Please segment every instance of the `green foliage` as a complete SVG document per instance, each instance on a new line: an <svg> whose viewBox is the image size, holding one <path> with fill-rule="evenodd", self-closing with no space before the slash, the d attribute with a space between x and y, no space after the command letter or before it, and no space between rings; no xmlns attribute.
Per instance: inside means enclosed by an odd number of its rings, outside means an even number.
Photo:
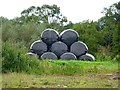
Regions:
<svg viewBox="0 0 120 90"><path fill-rule="evenodd" d="M67 19L63 16L59 18L57 18L60 14L61 16L60 9L60 8L55 5L51 6L47 5L43 5L42 7L35 7L33 6L22 12L22 16L15 19L9 20L3 17L0 17L1 22L0 23L2 27L2 40L3 42L2 47L3 45L2 52L2 63L3 61L2 70L4 72L24 72L28 73L47 74L55 74L70 75L91 72L97 73L98 72L102 70L98 68L100 66L99 65L93 62L89 62L89 66L90 64L89 71L87 66L88 62L84 63L79 61L52 61L48 60L44 61L41 61L33 57L28 57L26 54L28 51L31 43L36 40L40 39L40 33L47 28L52 28L60 32L66 29L70 28L75 30L79 33L80 37L79 40L87 44L89 50L88 52L94 55L95 55L97 61L116 61L120 60L120 54L119 56L120 50L120 22L120 18L119 9L120 3L116 3L109 7L110 8L105 8L104 11L105 16L101 18L96 22L87 20L79 23L74 23L70 22L65 27L63 23L67 22ZM52 21L47 20L50 17ZM43 22L38 23L41 19ZM92 63L96 64L92 66Z"/></svg>
<svg viewBox="0 0 120 90"><path fill-rule="evenodd" d="M25 72L29 71L29 69L31 66L35 68L36 67L34 66L39 64L35 62L37 62L37 59L28 57L26 54L27 50L25 47L20 48L21 46L20 47L19 43L15 45L13 44L7 43L3 43L2 52L2 71L5 72L20 72L25 71L23 72L27 71Z"/></svg>
<svg viewBox="0 0 120 90"><path fill-rule="evenodd" d="M61 14L60 9L57 5L45 5L47 4L44 5L40 7L38 7L32 6L27 9L22 11L21 13L21 17L20 17L22 21L23 22L27 22L31 21L37 23L41 23L42 22L51 24L49 23L55 23L64 24L62 23L67 22L67 18Z"/></svg>
<svg viewBox="0 0 120 90"><path fill-rule="evenodd" d="M3 73L8 72L22 72L34 74L41 74L45 75L45 74L49 75L47 74L54 75L52 74L59 75L73 75L78 74L95 73L100 73L102 72L106 73L111 72L111 70L113 71L118 69L116 64L118 63L113 63L109 61L110 62L89 62L73 60L74 61L53 60L55 61L51 60L38 60L38 59L34 57L30 57L26 55L26 50L27 52L26 48L20 48L20 47L19 43L15 45L13 44L8 43L4 43L3 46L2 53L3 51L2 56L3 56L2 61L2 71ZM108 69L112 66L113 69L109 70ZM104 69L100 67L103 66L104 68Z"/></svg>
<svg viewBox="0 0 120 90"><path fill-rule="evenodd" d="M119 60L120 58L120 47L119 49L120 45L120 2L119 2L115 4L114 4L117 10L117 11L114 16L116 19L116 23L117 27L115 33L113 37L115 38L113 38L114 42L113 41L114 45L113 49L115 50L114 53L118 55L115 55L118 57L119 55Z"/></svg>
<svg viewBox="0 0 120 90"><path fill-rule="evenodd" d="M1 20L3 20L2 27L2 38L3 42L9 41L12 42L16 43L17 42L23 42L22 46L23 45L24 45L28 47L34 40L36 40L40 39L40 34L45 28L46 30L46 24L42 23L41 24L37 24L32 22L21 24L17 23L13 20L6 20L6 22L4 18Z"/></svg>
<svg viewBox="0 0 120 90"><path fill-rule="evenodd" d="M103 33L104 37L104 42L102 44L103 46L108 47L110 46L111 48L111 52L113 52L113 58L117 56L115 55L119 56L120 50L119 46L120 48L120 11L119 13L120 9L120 2L116 3L112 5L108 8L104 8L103 14L104 13L106 15L98 20L99 28L100 31L105 32Z"/></svg>
<svg viewBox="0 0 120 90"><path fill-rule="evenodd" d="M92 53L98 52L97 51L99 47L99 43L102 37L100 32L98 30L97 32L96 26L96 22L90 21L85 21L81 23L74 24L72 28L78 32L80 36L79 40L82 41L87 44L88 48L89 48L89 52Z"/></svg>

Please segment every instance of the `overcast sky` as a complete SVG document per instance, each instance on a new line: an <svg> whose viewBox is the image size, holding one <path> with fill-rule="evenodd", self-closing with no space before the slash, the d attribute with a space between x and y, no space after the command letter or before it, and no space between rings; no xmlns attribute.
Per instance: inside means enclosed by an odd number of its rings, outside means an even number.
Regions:
<svg viewBox="0 0 120 90"><path fill-rule="evenodd" d="M61 11L62 14L67 17L69 21L71 21L75 23L76 22L80 22L84 20L92 20L96 21L97 20L104 15L100 12L102 12L104 7L108 7L113 4L119 1L120 0L1 0L0 3L0 16L7 17L9 19L16 18L14 17L19 17L21 12L25 9L29 8L31 6L42 6L44 4L52 5L55 4L60 7Z"/></svg>

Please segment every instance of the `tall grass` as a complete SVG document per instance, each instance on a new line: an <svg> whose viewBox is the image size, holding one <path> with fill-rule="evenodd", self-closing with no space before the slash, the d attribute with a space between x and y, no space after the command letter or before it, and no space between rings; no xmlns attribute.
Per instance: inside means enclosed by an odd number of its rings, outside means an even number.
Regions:
<svg viewBox="0 0 120 90"><path fill-rule="evenodd" d="M26 71L31 67L29 67L32 62L33 66L35 62L35 65L37 65L37 60L33 60L36 58L32 59L29 59L31 58L26 55L27 49L26 48L22 46L22 49L21 47L18 42L18 44L11 44L7 42L5 43L3 43L2 50L2 71L5 72L9 72L7 71L13 72L17 72Z"/></svg>

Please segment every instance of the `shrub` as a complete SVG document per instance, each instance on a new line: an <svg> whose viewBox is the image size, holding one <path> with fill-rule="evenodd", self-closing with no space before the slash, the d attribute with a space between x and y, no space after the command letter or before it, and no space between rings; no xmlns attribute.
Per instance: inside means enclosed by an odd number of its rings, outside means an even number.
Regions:
<svg viewBox="0 0 120 90"><path fill-rule="evenodd" d="M12 72L16 72L29 71L30 66L31 62L33 65L33 62L36 66L37 63L34 61L38 61L34 59L36 58L31 58L26 55L27 49L24 47L20 48L20 45L18 44L13 44L6 42L4 44L3 42L2 53L2 72L8 72L8 71ZM32 59L32 63L31 61Z"/></svg>

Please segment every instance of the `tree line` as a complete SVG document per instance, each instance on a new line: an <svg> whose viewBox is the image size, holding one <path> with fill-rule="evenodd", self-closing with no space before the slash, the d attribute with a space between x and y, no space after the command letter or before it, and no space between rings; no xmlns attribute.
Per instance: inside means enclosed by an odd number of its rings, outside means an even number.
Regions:
<svg viewBox="0 0 120 90"><path fill-rule="evenodd" d="M120 56L119 54L120 52L120 8L120 2L118 2L114 4L107 8L104 8L103 12L101 12L105 15L96 21L85 20L81 22L77 23L72 23L72 21L69 21L60 11L60 7L59 7L56 5L44 5L40 7L38 6L32 6L27 9L26 9L21 12L21 16L10 20L4 17L0 17L1 21L0 23L2 27L2 39L3 43L10 43L14 44L19 48L26 48L26 51L30 49L28 48L33 41L40 39L40 34L43 30L47 28L51 28L56 30L60 32L66 29L72 29L76 30L79 34L80 35L79 40L84 42L88 45L89 49L89 52L96 56L98 60L99 58L100 60L105 59L110 59L119 60Z"/></svg>

